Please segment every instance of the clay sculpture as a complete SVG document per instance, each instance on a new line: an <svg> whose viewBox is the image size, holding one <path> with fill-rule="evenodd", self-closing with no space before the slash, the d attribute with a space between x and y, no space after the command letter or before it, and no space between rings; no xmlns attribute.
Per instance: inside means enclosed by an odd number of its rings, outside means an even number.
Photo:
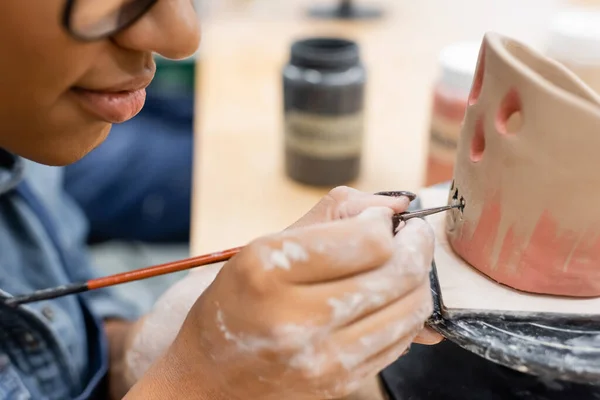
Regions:
<svg viewBox="0 0 600 400"><path fill-rule="evenodd" d="M447 213L445 233L454 252L476 269L497 282L525 292L574 297L600 297L600 98L567 68L514 40L495 33L484 35L458 148L454 177L448 203L462 202L463 208Z"/></svg>

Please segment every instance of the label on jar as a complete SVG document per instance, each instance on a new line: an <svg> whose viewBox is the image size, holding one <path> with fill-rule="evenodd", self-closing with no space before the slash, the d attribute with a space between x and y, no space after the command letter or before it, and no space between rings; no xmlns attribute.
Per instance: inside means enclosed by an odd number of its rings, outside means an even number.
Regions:
<svg viewBox="0 0 600 400"><path fill-rule="evenodd" d="M327 159L356 157L360 155L363 144L364 116L362 112L354 114L337 116L325 115L318 115L294 110L287 113L285 119L285 144L288 149L313 157Z"/></svg>
<svg viewBox="0 0 600 400"><path fill-rule="evenodd" d="M454 165L458 140L461 129L461 121L453 120L449 120L435 115L431 122L430 133L430 147L429 151L430 157L434 158L441 162Z"/></svg>
<svg viewBox="0 0 600 400"><path fill-rule="evenodd" d="M430 186L450 180L453 176L458 140L461 130L461 121L448 119L438 115L434 115L431 122L430 132L429 153L427 165L427 173L425 185Z"/></svg>

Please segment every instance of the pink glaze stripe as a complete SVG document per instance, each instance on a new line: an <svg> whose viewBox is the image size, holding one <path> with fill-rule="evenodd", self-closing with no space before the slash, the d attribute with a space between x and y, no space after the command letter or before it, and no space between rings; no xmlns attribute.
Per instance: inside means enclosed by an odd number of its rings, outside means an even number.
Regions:
<svg viewBox="0 0 600 400"><path fill-rule="evenodd" d="M582 241L574 231L560 231L555 218L546 211L540 217L528 242L526 238L517 236L511 226L502 240L500 253L496 264L492 260L492 253L502 212L499 197L495 196L486 202L477 225L473 231L472 224L466 223L460 238L451 238L453 248L469 263L493 279L516 289L528 292L572 296L576 292L578 297L600 296L600 239L595 232L586 232ZM566 294L564 288L569 288Z"/></svg>

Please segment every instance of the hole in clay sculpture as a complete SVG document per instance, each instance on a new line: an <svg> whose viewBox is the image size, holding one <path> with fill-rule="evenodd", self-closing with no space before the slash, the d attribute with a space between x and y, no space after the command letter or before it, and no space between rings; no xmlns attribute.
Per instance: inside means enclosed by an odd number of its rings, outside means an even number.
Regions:
<svg viewBox="0 0 600 400"><path fill-rule="evenodd" d="M485 143L484 120L483 116L478 119L475 125L474 133L471 144L471 152L470 157L473 162L478 162L482 159L485 148Z"/></svg>
<svg viewBox="0 0 600 400"><path fill-rule="evenodd" d="M517 132L521 129L523 120L522 119L522 105L519 94L515 89L511 89L506 95L502 101L496 117L496 128L499 133L505 135L518 133Z"/></svg>
<svg viewBox="0 0 600 400"><path fill-rule="evenodd" d="M486 48L485 43L481 47L480 51L474 79L468 101L468 105L474 105L478 100L482 90L485 66L485 58Z"/></svg>
<svg viewBox="0 0 600 400"><path fill-rule="evenodd" d="M461 213L464 213L464 209L466 205L466 201L465 201L464 197L461 196L460 201L460 207L459 209Z"/></svg>

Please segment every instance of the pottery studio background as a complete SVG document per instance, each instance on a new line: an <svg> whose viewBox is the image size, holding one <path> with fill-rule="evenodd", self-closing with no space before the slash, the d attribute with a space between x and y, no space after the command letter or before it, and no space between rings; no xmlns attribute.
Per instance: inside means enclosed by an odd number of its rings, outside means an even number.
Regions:
<svg viewBox="0 0 600 400"><path fill-rule="evenodd" d="M134 120L114 127L110 138L84 160L67 168L66 186L89 217L91 225L90 245L99 268L106 274L133 269L235 245L252 237L284 226L292 216L302 213L331 185L346 184L373 191L403 189L416 191L423 187L451 179L454 148L483 33L492 30L525 42L578 69L579 63L562 43L576 43L592 55L600 53L600 32L594 32L596 13L600 13L600 1L518 0L356 0L352 5L382 12L380 17L363 19L320 18L310 13L317 7L342 7L341 0L195 0L203 26L203 42L196 56L182 61L158 60L157 78L149 89L146 108ZM289 166L289 154L284 151L287 117L284 113L283 71L295 41L315 36L344 38L357 44L366 73L364 101L356 108L364 118L361 140L353 145L360 160L351 174L336 174L323 186L313 186L333 168L347 172L347 167L336 162L314 165L309 158ZM144 311L180 274L125 285L119 289ZM328 129L338 132L348 119L330 120ZM600 78L600 57L591 57L593 72L595 60ZM338 150L319 148L325 158ZM235 205L241 201L249 208L244 214ZM95 168L101 163L115 168ZM593 83L594 73L585 77Z"/></svg>

